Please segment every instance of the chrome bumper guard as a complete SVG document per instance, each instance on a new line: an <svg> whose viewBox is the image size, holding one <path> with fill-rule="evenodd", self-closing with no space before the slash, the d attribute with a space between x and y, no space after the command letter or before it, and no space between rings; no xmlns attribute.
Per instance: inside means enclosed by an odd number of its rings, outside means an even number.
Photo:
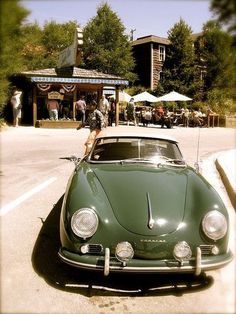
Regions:
<svg viewBox="0 0 236 314"><path fill-rule="evenodd" d="M177 266L167 267L169 266L145 267L136 267L127 265L127 266L121 265L123 264L117 265L111 265L110 260L110 249L106 247L105 252L104 265L90 264L73 260L69 258L64 254L62 249L59 250L58 254L62 261L68 264L82 269L95 270L102 270L105 276L109 275L110 271L115 272L148 273L156 272L157 273L166 273L187 272L191 272L198 276L201 274L202 270L204 271L216 269L224 266L228 264L233 258L233 254L230 252L227 257L227 258L221 261L213 262L202 266L202 255L200 247L196 247L196 262L195 266L189 265Z"/></svg>

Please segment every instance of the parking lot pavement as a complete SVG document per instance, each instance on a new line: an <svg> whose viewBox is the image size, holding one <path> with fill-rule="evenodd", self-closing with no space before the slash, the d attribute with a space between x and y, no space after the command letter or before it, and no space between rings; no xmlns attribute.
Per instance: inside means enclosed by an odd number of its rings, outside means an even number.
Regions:
<svg viewBox="0 0 236 314"><path fill-rule="evenodd" d="M234 208L236 211L236 150L230 150L220 154L216 159L215 164L216 162L216 167L219 172L224 185Z"/></svg>
<svg viewBox="0 0 236 314"><path fill-rule="evenodd" d="M221 177L223 183L231 201L234 208L236 209L236 149L225 151L224 152L217 154L215 161L216 167ZM56 131L53 129L39 129L32 127L20 127L16 130L15 128L6 126L2 131L9 131L13 136L15 132L20 133L21 136L24 135L43 133L52 134ZM65 130L56 130L60 132L65 132ZM145 133L145 128L143 128L143 129ZM88 130L84 130L85 133Z"/></svg>

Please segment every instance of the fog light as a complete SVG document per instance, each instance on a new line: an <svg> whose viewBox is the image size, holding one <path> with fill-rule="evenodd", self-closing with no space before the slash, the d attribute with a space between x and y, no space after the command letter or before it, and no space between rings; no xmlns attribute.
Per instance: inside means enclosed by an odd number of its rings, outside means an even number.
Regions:
<svg viewBox="0 0 236 314"><path fill-rule="evenodd" d="M83 245L82 245L80 249L82 251L80 252L84 254L88 253L89 250L87 249L89 248L87 244Z"/></svg>
<svg viewBox="0 0 236 314"><path fill-rule="evenodd" d="M192 254L190 246L184 241L180 241L182 242L177 243L174 248L173 254L175 258L175 259L181 262L184 260L187 260L191 258Z"/></svg>
<svg viewBox="0 0 236 314"><path fill-rule="evenodd" d="M120 261L124 263L128 261L133 258L134 254L134 251L131 244L128 242L120 242L122 243L118 243L116 247L115 254L116 258Z"/></svg>
<svg viewBox="0 0 236 314"><path fill-rule="evenodd" d="M212 254L217 255L219 254L219 248L217 246L213 246L212 249Z"/></svg>

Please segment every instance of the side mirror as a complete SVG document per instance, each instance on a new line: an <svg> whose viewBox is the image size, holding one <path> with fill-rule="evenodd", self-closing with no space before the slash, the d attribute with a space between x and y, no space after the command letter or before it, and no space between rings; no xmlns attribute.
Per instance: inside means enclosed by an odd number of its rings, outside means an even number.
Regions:
<svg viewBox="0 0 236 314"><path fill-rule="evenodd" d="M60 159L68 160L74 162L75 165L77 165L80 160L82 159L77 157L73 155L72 156L66 157L60 157Z"/></svg>

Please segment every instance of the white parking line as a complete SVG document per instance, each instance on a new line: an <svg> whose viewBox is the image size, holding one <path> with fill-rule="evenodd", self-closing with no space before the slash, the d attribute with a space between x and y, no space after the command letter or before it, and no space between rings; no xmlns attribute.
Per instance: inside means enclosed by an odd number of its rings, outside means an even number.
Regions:
<svg viewBox="0 0 236 314"><path fill-rule="evenodd" d="M52 183L58 178L55 177L51 177L51 178L39 185L29 191L25 193L21 196L12 202L1 208L0 209L0 216L3 216L20 204L29 198L33 195L37 193L45 188Z"/></svg>

